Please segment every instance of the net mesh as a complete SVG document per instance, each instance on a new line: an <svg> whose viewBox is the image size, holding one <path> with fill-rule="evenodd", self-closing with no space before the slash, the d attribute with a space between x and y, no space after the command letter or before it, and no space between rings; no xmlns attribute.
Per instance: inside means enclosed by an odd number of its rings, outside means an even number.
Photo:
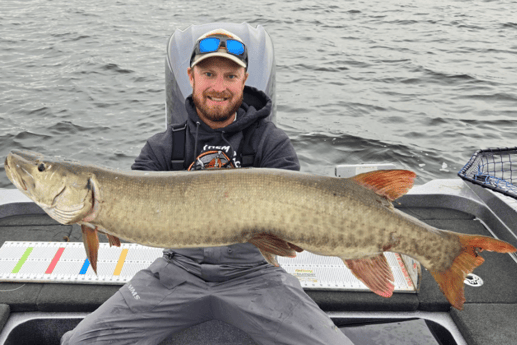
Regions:
<svg viewBox="0 0 517 345"><path fill-rule="evenodd" d="M488 188L514 198L517 199L517 186L514 184L517 183L517 147L513 148L500 148L480 150L475 153L464 167L459 171L458 175L463 179L486 188ZM516 174L513 174L513 170L516 170Z"/></svg>

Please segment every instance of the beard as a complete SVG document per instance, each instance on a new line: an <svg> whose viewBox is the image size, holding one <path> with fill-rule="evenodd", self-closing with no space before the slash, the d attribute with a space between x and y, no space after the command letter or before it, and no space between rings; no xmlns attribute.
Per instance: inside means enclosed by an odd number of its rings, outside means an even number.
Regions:
<svg viewBox="0 0 517 345"><path fill-rule="evenodd" d="M243 99L243 93L241 93L240 97L235 98L234 94L226 93L227 92L218 94L213 92L204 92L201 94L197 93L193 95L193 101L195 106L197 110L201 113L208 119L215 122L223 122L229 119L238 110L242 103ZM218 106L209 105L207 102L208 97L219 98L228 98L227 104Z"/></svg>

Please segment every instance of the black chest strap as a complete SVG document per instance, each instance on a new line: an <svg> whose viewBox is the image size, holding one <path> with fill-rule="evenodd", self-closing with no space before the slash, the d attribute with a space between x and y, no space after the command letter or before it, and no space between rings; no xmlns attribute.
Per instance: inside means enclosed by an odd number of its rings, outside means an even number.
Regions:
<svg viewBox="0 0 517 345"><path fill-rule="evenodd" d="M251 139L256 131L260 124L260 121L258 121L253 124L244 130L243 136L244 134L244 141L241 146L238 154L240 154L241 166L244 167L251 167L253 166L256 153L251 143Z"/></svg>
<svg viewBox="0 0 517 345"><path fill-rule="evenodd" d="M184 164L185 160L185 149L186 135L187 121L182 124L174 124L170 127L172 127L172 157L171 162L172 170L185 170Z"/></svg>

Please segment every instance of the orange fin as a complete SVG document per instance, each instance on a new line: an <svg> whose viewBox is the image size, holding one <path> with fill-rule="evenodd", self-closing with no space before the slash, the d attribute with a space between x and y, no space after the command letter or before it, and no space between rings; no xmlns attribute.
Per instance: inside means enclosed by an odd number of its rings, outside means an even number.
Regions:
<svg viewBox="0 0 517 345"><path fill-rule="evenodd" d="M267 262L271 264L276 267L278 267L280 266L276 258L273 254L263 250L259 248L259 250Z"/></svg>
<svg viewBox="0 0 517 345"><path fill-rule="evenodd" d="M98 232L103 233L107 238L109 242L110 246L110 247L115 246L120 247L121 243L119 238L115 236L109 234L103 231L99 230L98 231Z"/></svg>
<svg viewBox="0 0 517 345"><path fill-rule="evenodd" d="M383 196L392 201L406 194L413 186L416 175L414 172L406 170L380 170L376 171L360 174L350 178L362 186L371 190L378 194Z"/></svg>
<svg viewBox="0 0 517 345"><path fill-rule="evenodd" d="M287 242L289 246L297 252L303 252L304 250L304 249L289 242Z"/></svg>
<svg viewBox="0 0 517 345"><path fill-rule="evenodd" d="M99 244L98 236L97 232L97 228L93 229L85 225L81 225L83 241L88 259L95 273L97 274L97 263Z"/></svg>
<svg viewBox="0 0 517 345"><path fill-rule="evenodd" d="M118 237L108 234L105 235L107 236L109 241L110 247L113 246L120 247L121 245L120 239Z"/></svg>
<svg viewBox="0 0 517 345"><path fill-rule="evenodd" d="M368 288L378 295L384 297L391 297L394 289L394 279L392 271L385 256L382 253L377 256L359 259L342 259L345 264L359 280L363 282Z"/></svg>
<svg viewBox="0 0 517 345"><path fill-rule="evenodd" d="M484 260L478 253L485 250L503 253L509 253L517 251L515 247L508 243L489 237L478 235L472 235L458 234L462 249L459 255L455 258L450 268L444 271L430 271L430 272L439 285L441 290L451 305L458 310L463 310L463 305L466 300L464 296L464 281L467 275L484 262Z"/></svg>
<svg viewBox="0 0 517 345"><path fill-rule="evenodd" d="M275 235L266 233L262 233L257 235L256 235L248 241L253 244L260 249L263 254L265 252L277 255L295 258L296 256L296 251L303 251L303 249L297 246L286 241Z"/></svg>

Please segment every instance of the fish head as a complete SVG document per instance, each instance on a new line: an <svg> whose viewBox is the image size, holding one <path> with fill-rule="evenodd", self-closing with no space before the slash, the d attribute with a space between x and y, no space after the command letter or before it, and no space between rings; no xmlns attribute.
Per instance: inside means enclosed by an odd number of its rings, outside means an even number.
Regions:
<svg viewBox="0 0 517 345"><path fill-rule="evenodd" d="M91 182L87 171L79 163L52 157L48 157L36 152L21 150L13 150L7 156L4 167L8 178L19 190L32 200L53 218L63 224L74 224L90 212L93 203Z"/></svg>

